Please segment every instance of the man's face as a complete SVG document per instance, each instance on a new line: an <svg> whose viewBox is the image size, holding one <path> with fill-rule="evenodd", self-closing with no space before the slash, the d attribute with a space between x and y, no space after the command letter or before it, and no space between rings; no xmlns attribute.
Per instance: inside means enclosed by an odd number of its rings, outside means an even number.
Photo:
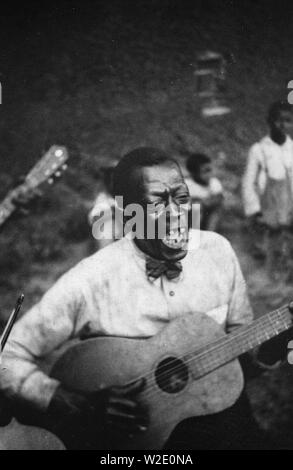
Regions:
<svg viewBox="0 0 293 470"><path fill-rule="evenodd" d="M156 258L166 260L175 261L184 257L187 253L188 235L188 212L190 209L190 199L189 192L179 168L175 163L167 162L164 164L143 168L138 171L137 178L141 179L142 202L145 212L145 223L155 225L156 227L156 238L145 237L143 241L143 248L147 253ZM159 233L157 227L160 226Z"/></svg>
<svg viewBox="0 0 293 470"><path fill-rule="evenodd" d="M207 186L209 183L212 176L212 167L211 163L206 163L201 166L199 174L199 178L201 183Z"/></svg>
<svg viewBox="0 0 293 470"><path fill-rule="evenodd" d="M292 131L293 120L293 116L291 112L289 111L281 110L275 120L272 121L270 125L271 125L271 130L279 135L285 137L287 133L288 134L291 129Z"/></svg>

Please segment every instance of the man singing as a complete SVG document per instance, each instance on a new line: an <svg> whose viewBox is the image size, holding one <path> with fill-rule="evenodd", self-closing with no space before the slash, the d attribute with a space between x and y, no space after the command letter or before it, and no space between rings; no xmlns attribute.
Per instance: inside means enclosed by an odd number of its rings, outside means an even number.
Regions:
<svg viewBox="0 0 293 470"><path fill-rule="evenodd" d="M31 416L61 437L70 448L86 448L94 445L95 440L102 439L105 426L131 434L144 432L148 424L147 410L142 408L138 398L145 385L143 378L129 386L112 387L93 393L82 393L67 389L61 383L42 372L38 366L38 360L52 353L70 339L88 336L109 336L135 338L146 338L157 334L174 319L192 312L210 316L226 333L253 320L245 285L236 256L228 241L221 236L211 232L201 232L200 243L193 249L188 249L191 237L198 234L189 227L188 211L182 216L180 231L175 223L181 210L189 206L189 192L177 162L160 150L152 148L138 148L124 156L115 169L114 182L114 194L123 197L124 206L135 203L145 208L144 223L156 222L168 211L165 236L152 238L146 236L133 238L126 236L84 260L61 277L39 302L18 321L12 333L3 358L5 368L1 375L1 388L18 408L29 411ZM170 449L238 449L261 448L264 444L244 394L240 393L239 397L232 406L215 414L184 420L175 428L165 446ZM146 210L151 205L154 211ZM72 431L69 440L67 431Z"/></svg>

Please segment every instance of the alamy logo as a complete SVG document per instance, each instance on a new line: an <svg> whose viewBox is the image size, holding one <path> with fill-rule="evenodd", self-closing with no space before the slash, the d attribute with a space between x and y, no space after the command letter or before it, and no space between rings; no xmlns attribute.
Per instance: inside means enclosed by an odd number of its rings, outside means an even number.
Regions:
<svg viewBox="0 0 293 470"><path fill-rule="evenodd" d="M135 203L123 206L123 196L116 196L114 205L96 215L92 227L92 231L93 237L97 240L117 240L127 235L132 238L153 240L160 239L164 244L170 248L180 248L184 247L189 249L195 249L194 245L190 243L189 236L189 228L200 230L200 204L193 204L189 203L176 205L174 204L167 206L161 204L158 206L151 204L142 205Z"/></svg>

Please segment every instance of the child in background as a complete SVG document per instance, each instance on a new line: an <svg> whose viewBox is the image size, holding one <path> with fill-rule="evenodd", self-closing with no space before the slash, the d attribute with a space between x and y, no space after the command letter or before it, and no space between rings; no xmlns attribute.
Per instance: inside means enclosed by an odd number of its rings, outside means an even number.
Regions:
<svg viewBox="0 0 293 470"><path fill-rule="evenodd" d="M114 220L115 200L112 193L112 181L114 169L114 166L109 167L105 167L101 168L102 177L103 183L103 189L100 191L88 216L88 219L91 226L103 215L104 231L107 237L97 240L97 248L101 249L114 242L117 237L119 238L122 227L118 227L118 221Z"/></svg>
<svg viewBox="0 0 293 470"><path fill-rule="evenodd" d="M203 230L216 231L218 230L219 223L223 202L223 188L221 183L217 178L213 176L212 160L206 155L199 153L194 153L189 156L186 163L186 167L191 177L186 178L186 182L191 196L192 203L200 203L201 219L201 224L200 228Z"/></svg>
<svg viewBox="0 0 293 470"><path fill-rule="evenodd" d="M259 234L263 233L261 242L265 244L265 255L267 259L269 271L273 272L276 267L276 262L283 264L284 256L288 259L288 238L293 227L293 142L288 134L293 122L292 107L286 102L279 101L274 103L269 107L267 120L269 127L269 134L253 145L249 151L247 166L243 179L243 201L245 214L248 219L248 225L255 238L260 238ZM255 243L255 249L257 255L257 247Z"/></svg>

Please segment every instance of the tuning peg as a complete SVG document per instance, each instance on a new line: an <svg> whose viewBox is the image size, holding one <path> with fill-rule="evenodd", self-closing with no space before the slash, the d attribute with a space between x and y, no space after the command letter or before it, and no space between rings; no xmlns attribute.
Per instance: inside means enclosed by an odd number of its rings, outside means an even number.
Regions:
<svg viewBox="0 0 293 470"><path fill-rule="evenodd" d="M62 149L58 149L55 151L55 155L58 157L61 157L63 154L63 150Z"/></svg>
<svg viewBox="0 0 293 470"><path fill-rule="evenodd" d="M55 174L56 177L60 177L61 176L61 172L59 171L58 170Z"/></svg>
<svg viewBox="0 0 293 470"><path fill-rule="evenodd" d="M69 167L68 166L67 164L63 164L61 168L63 169L61 170L65 170Z"/></svg>
<svg viewBox="0 0 293 470"><path fill-rule="evenodd" d="M53 178L49 178L48 181L48 182L51 186L53 183Z"/></svg>

